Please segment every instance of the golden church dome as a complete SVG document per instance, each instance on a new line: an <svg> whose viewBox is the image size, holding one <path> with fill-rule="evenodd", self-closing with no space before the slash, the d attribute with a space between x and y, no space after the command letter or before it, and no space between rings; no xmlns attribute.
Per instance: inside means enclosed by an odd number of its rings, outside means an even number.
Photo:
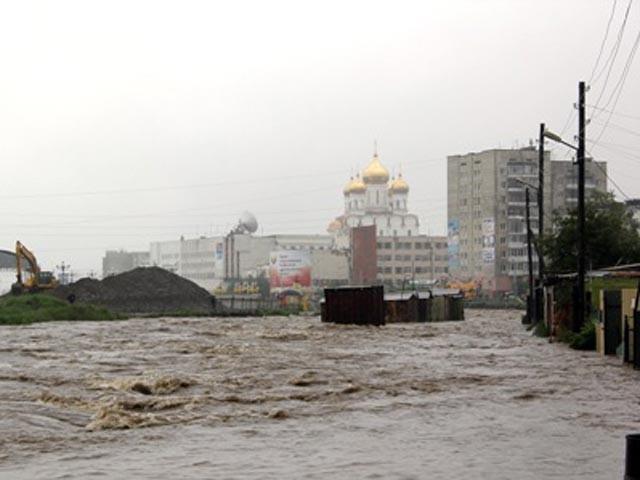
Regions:
<svg viewBox="0 0 640 480"><path fill-rule="evenodd" d="M402 176L402 174L398 174L398 177L391 182L389 189L391 193L409 193L409 186Z"/></svg>
<svg viewBox="0 0 640 480"><path fill-rule="evenodd" d="M333 233L338 231L342 229L343 225L343 224L340 217L339 217L330 222L328 226L327 231L329 233Z"/></svg>
<svg viewBox="0 0 640 480"><path fill-rule="evenodd" d="M355 178L352 177L343 190L344 194L361 193L365 193L367 187L358 174Z"/></svg>
<svg viewBox="0 0 640 480"><path fill-rule="evenodd" d="M380 163L377 153L376 153L368 166L364 169L363 174L363 179L365 183L381 184L388 182L389 178L389 173L387 169Z"/></svg>

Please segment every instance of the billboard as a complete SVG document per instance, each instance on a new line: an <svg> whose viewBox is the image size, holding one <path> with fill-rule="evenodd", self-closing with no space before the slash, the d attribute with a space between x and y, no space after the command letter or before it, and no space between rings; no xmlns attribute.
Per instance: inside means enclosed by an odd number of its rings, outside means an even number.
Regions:
<svg viewBox="0 0 640 480"><path fill-rule="evenodd" d="M271 252L269 259L269 275L271 288L299 286L306 287L311 286L311 256L309 250L280 250Z"/></svg>
<svg viewBox="0 0 640 480"><path fill-rule="evenodd" d="M448 221L448 250L449 268L458 268L460 265L460 256L459 252L460 238L460 223L458 219L452 219Z"/></svg>
<svg viewBox="0 0 640 480"><path fill-rule="evenodd" d="M492 264L495 260L495 222L494 218L485 218L482 222L482 255L483 263L487 265Z"/></svg>

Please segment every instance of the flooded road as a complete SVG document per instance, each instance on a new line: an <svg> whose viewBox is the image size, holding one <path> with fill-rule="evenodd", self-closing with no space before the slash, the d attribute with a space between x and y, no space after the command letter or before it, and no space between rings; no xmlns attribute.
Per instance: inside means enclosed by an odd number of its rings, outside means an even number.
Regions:
<svg viewBox="0 0 640 480"><path fill-rule="evenodd" d="M146 478L228 479L367 478L608 479L623 478L624 434L640 431L640 373L593 354L578 352L530 336L520 324L518 311L468 311L466 322L393 325L380 328L323 324L316 318L208 319L137 319L120 322L62 322L0 329L0 479Z"/></svg>

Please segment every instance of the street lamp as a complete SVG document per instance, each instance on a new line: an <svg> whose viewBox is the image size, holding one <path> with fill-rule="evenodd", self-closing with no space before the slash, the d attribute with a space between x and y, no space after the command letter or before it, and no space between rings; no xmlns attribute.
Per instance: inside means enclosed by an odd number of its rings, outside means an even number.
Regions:
<svg viewBox="0 0 640 480"><path fill-rule="evenodd" d="M515 181L525 186L526 224L527 251L528 267L528 275L529 299L527 303L527 312L529 323L537 322L538 320L537 302L534 290L533 260L532 257L532 234L530 218L530 189L538 190L537 188L522 180L515 178ZM538 250L538 262L540 262L541 254L539 247Z"/></svg>
<svg viewBox="0 0 640 480"><path fill-rule="evenodd" d="M545 130L543 134L544 137L549 139L558 143L560 143L576 151L579 149L575 146L563 140L560 135L557 134L548 130Z"/></svg>
<svg viewBox="0 0 640 480"><path fill-rule="evenodd" d="M579 82L578 121L578 147L564 141L559 135L545 129L543 133L543 136L553 141L569 147L577 152L578 180L578 222L577 235L578 251L576 296L574 304L575 310L573 329L575 331L579 330L585 322L585 287L586 265L585 224L585 109L585 82Z"/></svg>

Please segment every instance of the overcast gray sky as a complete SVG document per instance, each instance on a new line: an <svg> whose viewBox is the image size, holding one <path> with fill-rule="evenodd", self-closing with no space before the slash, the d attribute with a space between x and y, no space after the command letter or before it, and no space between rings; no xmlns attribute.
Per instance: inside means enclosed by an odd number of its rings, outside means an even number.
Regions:
<svg viewBox="0 0 640 480"><path fill-rule="evenodd" d="M342 211L342 189L351 171L366 166L377 138L382 162L392 171L401 167L411 187L410 208L420 217L424 233L446 233L446 155L490 148L523 145L536 137L540 121L561 132L577 98L577 82L591 78L613 4L613 0L325 1L40 1L1 1L0 6L0 248L11 248L17 238L32 248L48 269L63 260L82 272L99 268L106 248L145 249L150 241L226 232L244 209L255 213L264 233L324 233L328 222ZM599 146L587 145L596 158L610 162L610 175L628 196L640 196L640 85L636 58ZM613 108L615 98L606 103L618 81L640 29L640 5L633 5L611 73L597 74L586 103L594 105L606 85L599 105ZM618 1L599 70L604 64L621 28L627 0ZM586 132L595 141L609 113L591 109L598 114ZM575 117L563 133L570 141L577 128ZM554 156L564 158L568 152L556 148Z"/></svg>

